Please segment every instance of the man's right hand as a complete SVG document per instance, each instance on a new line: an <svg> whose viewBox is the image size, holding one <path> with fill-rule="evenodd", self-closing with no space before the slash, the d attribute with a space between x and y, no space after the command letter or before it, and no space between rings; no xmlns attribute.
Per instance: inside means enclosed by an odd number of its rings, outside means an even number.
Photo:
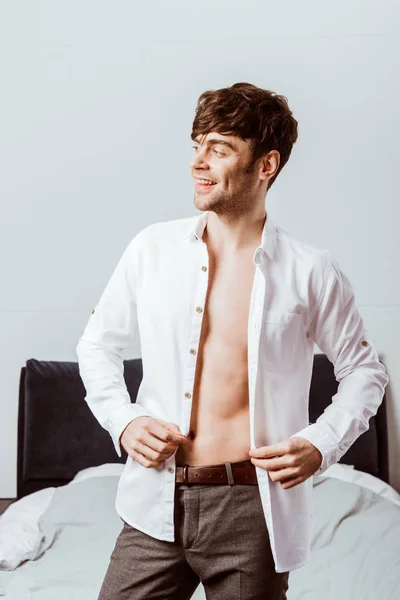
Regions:
<svg viewBox="0 0 400 600"><path fill-rule="evenodd" d="M156 467L174 453L176 449L181 443L185 443L189 441L187 437L180 433L179 428L176 424L153 418L149 416L141 416L133 419L126 427L123 431L120 437L120 443L131 457L143 466L147 468Z"/></svg>

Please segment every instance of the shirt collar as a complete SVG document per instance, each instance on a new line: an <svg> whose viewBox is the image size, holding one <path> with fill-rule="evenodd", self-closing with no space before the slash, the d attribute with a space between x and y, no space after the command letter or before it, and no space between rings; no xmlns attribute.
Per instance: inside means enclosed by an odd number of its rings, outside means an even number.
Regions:
<svg viewBox="0 0 400 600"><path fill-rule="evenodd" d="M261 249L272 259L274 255L276 236L276 228L270 216L266 213L267 217L265 221L262 233L260 245L258 246L256 250ZM184 234L184 239L201 239L207 222L209 211L205 211L200 216L196 217L195 221L190 223L189 230Z"/></svg>

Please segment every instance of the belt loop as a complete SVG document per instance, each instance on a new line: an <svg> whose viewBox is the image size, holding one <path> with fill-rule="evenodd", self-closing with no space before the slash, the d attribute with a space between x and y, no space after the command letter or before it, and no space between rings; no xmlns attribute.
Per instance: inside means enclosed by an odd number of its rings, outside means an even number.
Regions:
<svg viewBox="0 0 400 600"><path fill-rule="evenodd" d="M234 485L235 483L233 474L232 469L231 463L227 462L228 463L224 463L226 468L228 478L228 482L230 486Z"/></svg>

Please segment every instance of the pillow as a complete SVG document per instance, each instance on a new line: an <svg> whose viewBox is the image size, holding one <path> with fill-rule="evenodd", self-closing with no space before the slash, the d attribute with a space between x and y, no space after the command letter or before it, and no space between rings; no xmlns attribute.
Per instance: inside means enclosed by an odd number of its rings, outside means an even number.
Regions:
<svg viewBox="0 0 400 600"><path fill-rule="evenodd" d="M9 505L5 511L0 517L0 570L13 570L26 560L32 560L39 557L43 552L43 534L38 525L39 518L43 515L52 500L56 487L49 487L29 494ZM113 475L120 477L124 468L124 464L118 463L105 463L96 467L90 467L79 471L67 486L89 478Z"/></svg>
<svg viewBox="0 0 400 600"><path fill-rule="evenodd" d="M55 491L56 487L48 487L28 495L9 505L5 511L0 517L0 570L14 570L23 560L37 558L39 549L43 536L38 526L38 522L40 517L45 511L49 505Z"/></svg>
<svg viewBox="0 0 400 600"><path fill-rule="evenodd" d="M400 507L400 494L390 485L378 478L370 474L358 470L354 468L354 465L350 465L339 463L334 463L323 474L313 477L315 478L332 477L358 485L372 491L376 494L387 499Z"/></svg>
<svg viewBox="0 0 400 600"><path fill-rule="evenodd" d="M87 479L91 477L108 476L110 475L121 476L124 469L125 465L120 463L105 463L95 467L91 467L80 470L74 477L70 484Z"/></svg>

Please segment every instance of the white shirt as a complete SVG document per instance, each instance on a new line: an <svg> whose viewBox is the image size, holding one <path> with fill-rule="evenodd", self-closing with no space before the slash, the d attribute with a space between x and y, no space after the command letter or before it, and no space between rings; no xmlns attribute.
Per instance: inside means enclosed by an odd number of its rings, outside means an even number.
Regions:
<svg viewBox="0 0 400 600"><path fill-rule="evenodd" d="M255 271L248 320L248 382L251 449L273 444L297 435L311 441L322 453L323 461L317 475L339 460L358 437L369 428L369 417L376 414L389 378L368 338L350 282L330 253L297 240L273 222L267 214L260 244L254 253ZM195 371L208 282L208 251L202 235L209 212L196 216L151 224L143 229L130 241L109 280L76 348L81 377L87 392L85 400L98 421L111 435L117 453L120 457L119 435L133 418L146 415L176 423L185 436L189 432ZM272 481L265 469L256 467L260 494L277 573L289 571L307 564L310 558L312 477L288 489ZM120 517L141 531L160 540L174 541L175 452L157 468L146 468L128 455L118 486L115 508ZM314 424L309 424L308 408L315 342L333 364L339 387L329 406ZM132 403L123 378L123 351L132 344L139 331L143 374L136 401Z"/></svg>

